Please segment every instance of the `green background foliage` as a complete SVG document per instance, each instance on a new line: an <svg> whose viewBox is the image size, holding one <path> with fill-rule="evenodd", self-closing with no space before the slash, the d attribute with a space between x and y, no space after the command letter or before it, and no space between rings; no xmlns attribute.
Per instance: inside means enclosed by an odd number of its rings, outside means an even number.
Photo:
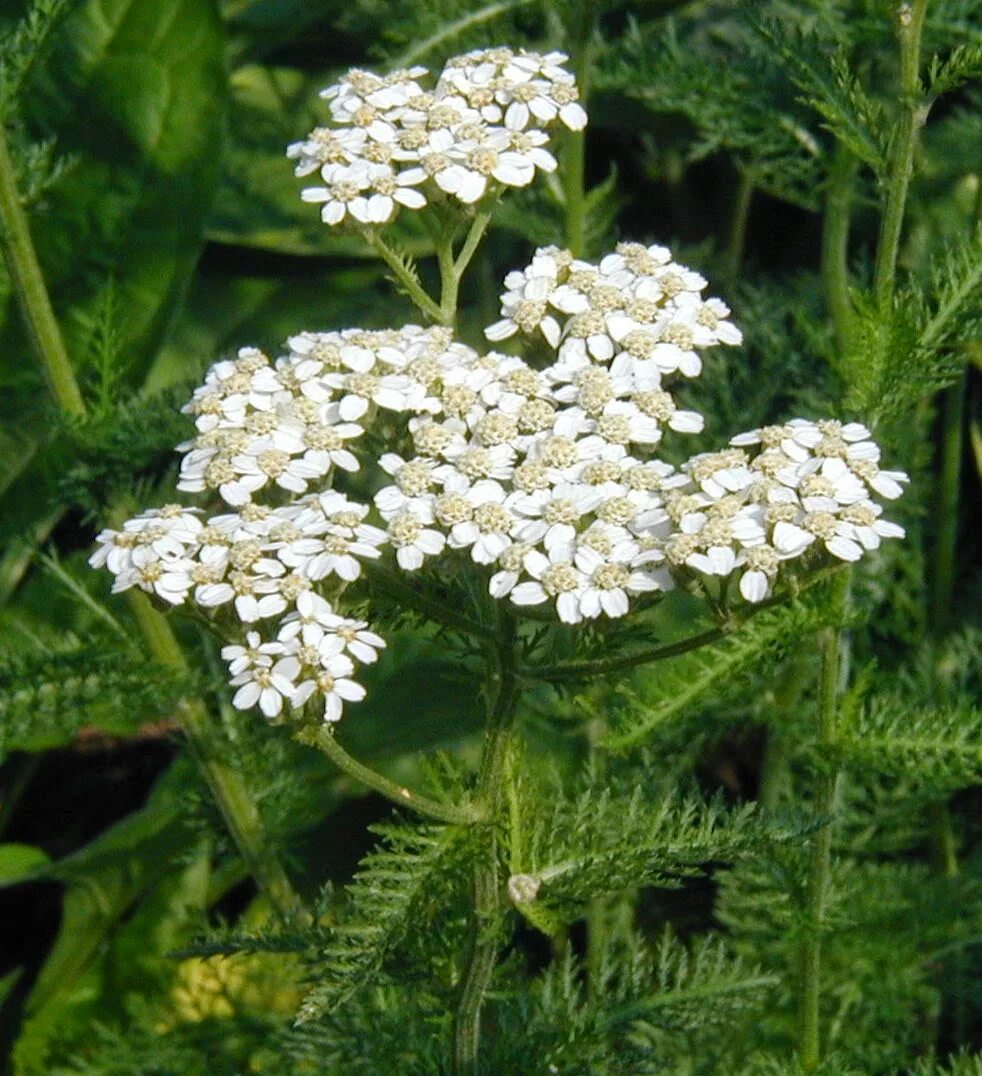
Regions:
<svg viewBox="0 0 982 1076"><path fill-rule="evenodd" d="M809 852L828 821L816 789L838 772L830 895L824 924L823 1073L976 1074L982 1065L980 747L977 533L968 524L980 472L982 18L978 0L930 0L924 27L921 103L932 105L916 149L896 278L883 285L881 220L902 139L894 4L865 0L768 2L357 0L349 5L279 0L42 0L32 11L6 0L0 3L0 107L39 258L87 408L82 418L58 413L34 358L8 274L0 275L0 1042L15 1074L442 1073L466 933L475 837L460 826L414 822L279 729L229 707L216 641L191 621L174 621L190 671L147 656L129 609L84 562L108 513L172 499L174 446L190 429L177 410L210 362L248 343L273 349L296 330L392 326L420 318L358 239L320 226L282 151L324 115L316 92L348 67L429 63L487 44L567 49L590 94L582 230L586 254L599 256L621 238L667 243L731 304L746 341L738 353L712 357L688 397L709 418L700 451L758 423L829 414L875 422L886 460L914 476L897 514L909 533L856 571L846 626L851 676L834 745L816 735L816 635L837 616L827 583L737 625L712 647L598 678L546 678L524 695L503 862L537 886L495 929L499 960L486 1008L482 1072L797 1074L796 990L808 931ZM482 616L487 610L451 571L387 601L365 588L365 605L391 644L338 735L346 750L392 779L448 803L469 792L483 734L480 653L473 641L424 621L426 594ZM205 701L222 761L243 780L308 914L278 922L229 833L175 716L190 695ZM558 182L508 194L463 293L461 336L473 345L496 312L499 280L538 244L567 241L573 196ZM702 606L678 595L622 624L525 634L530 665L607 661L714 629ZM397 242L432 283L431 238L411 220L396 225ZM835 255L834 199L848 199L853 230Z"/></svg>

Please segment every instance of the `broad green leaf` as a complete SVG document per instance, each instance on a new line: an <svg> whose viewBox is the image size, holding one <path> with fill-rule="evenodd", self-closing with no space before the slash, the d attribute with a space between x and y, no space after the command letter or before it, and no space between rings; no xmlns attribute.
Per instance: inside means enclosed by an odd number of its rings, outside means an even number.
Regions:
<svg viewBox="0 0 982 1076"><path fill-rule="evenodd" d="M60 153L74 156L74 165L46 195L44 210L32 219L33 236L69 350L78 367L87 352L94 322L94 309L109 277L118 291L119 343L132 377L137 378L159 343L199 253L203 223L217 179L226 97L222 28L214 4L204 0L173 0L167 3L144 0L89 0L74 7L53 35L48 57L30 81L21 108L30 137L56 139ZM29 365L25 340L8 289L4 288L2 349L15 371Z"/></svg>

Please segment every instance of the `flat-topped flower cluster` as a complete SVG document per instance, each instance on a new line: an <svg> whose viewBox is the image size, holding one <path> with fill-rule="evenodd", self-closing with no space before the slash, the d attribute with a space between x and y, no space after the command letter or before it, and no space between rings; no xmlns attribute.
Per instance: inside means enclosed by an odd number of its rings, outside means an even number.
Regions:
<svg viewBox="0 0 982 1076"><path fill-rule="evenodd" d="M563 67L568 57L558 52L544 54L497 48L474 51L448 61L432 90L424 88L427 68L415 67L382 75L355 69L320 94L329 102L332 124L315 128L305 139L288 147L288 156L296 160L296 175L303 177L318 173L324 185L303 189L303 200L320 204L323 222L334 226L350 218L357 224L373 226L389 222L401 208L420 209L435 199L450 198L467 206L478 202L497 188L527 186L538 171L554 172L558 164L548 149L547 129L557 123L578 131L587 123L573 75Z"/></svg>
<svg viewBox="0 0 982 1076"><path fill-rule="evenodd" d="M485 331L492 343L525 336L550 349L550 359L535 366L518 355L475 351L441 327L299 333L274 360L252 347L214 365L183 411L194 416L196 434L183 445L178 490L221 497L228 510L205 519L200 509L172 505L142 513L117 530L104 530L90 563L114 573L114 592L137 586L175 606L191 601L214 617L228 609L245 631L244 644L225 647L236 707L257 706L271 719L316 697L328 722L365 694L353 677L357 665L374 662L385 642L364 622L339 615L345 589L389 548L400 570L417 571L430 559L453 551L486 571L489 594L521 607L549 603L564 623L626 615L637 597L681 584L727 592L732 581L747 602L766 599L782 564L818 549L850 562L902 529L882 519L877 497L896 498L907 476L879 469L879 450L862 425L800 420L739 435L725 451L692 457L679 471L654 455L666 430L683 435L703 430L703 416L679 407L672 385L701 374L703 349L742 342L722 300L702 297L708 283L661 247L624 242L594 265L554 246L538 250L527 267L507 274L499 319ZM355 69L324 92L334 122L288 148L301 177L318 172L325 185L302 192L328 223L386 224L400 207L419 209L434 201L469 205L556 167L543 130L556 122L577 131L587 123L565 56L496 48L472 52L448 61L433 90L423 88L423 67L382 76ZM378 487L371 505L353 499L347 476L364 468Z"/></svg>
<svg viewBox="0 0 982 1076"><path fill-rule="evenodd" d="M227 606L248 630L244 646L226 647L237 707L257 704L268 717L318 696L330 722L364 692L352 678L356 665L374 661L383 642L364 622L343 618L333 608L346 587L389 547L399 568L415 572L432 558L454 549L487 571L490 594L520 606L551 602L564 622L626 614L637 596L703 577L733 580L746 601L766 598L782 564L818 549L849 562L902 529L883 520L877 498L896 498L907 476L879 468L879 450L861 424L799 420L738 435L724 451L694 456L679 471L654 455L666 429L681 434L702 430L702 416L677 407L672 383L700 374L702 349L742 339L720 299L703 299L704 278L673 261L666 248L626 243L594 265L553 247L538 250L527 267L506 277L500 319L486 331L494 341L520 334L541 338L554 352L553 362L538 369L517 355L477 352L440 327L300 333L274 361L253 347L214 365L184 410L195 417L196 435L184 444L178 489L219 495L230 510L206 519L198 509L170 506L141 514L118 531L104 530L91 564L113 571L116 591L137 586L175 605L190 600L208 611ZM366 467L383 481L369 506L344 493L344 475ZM369 428L390 450L366 452Z"/></svg>

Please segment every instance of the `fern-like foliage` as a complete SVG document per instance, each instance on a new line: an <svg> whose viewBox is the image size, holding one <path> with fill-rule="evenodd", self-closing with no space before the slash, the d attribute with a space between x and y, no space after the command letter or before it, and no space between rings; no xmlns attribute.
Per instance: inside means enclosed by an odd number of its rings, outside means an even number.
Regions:
<svg viewBox="0 0 982 1076"><path fill-rule="evenodd" d="M926 708L911 707L911 700L895 696L875 696L865 704L838 737L837 751L848 765L888 774L902 775L940 789L966 787L982 780L982 710L966 706Z"/></svg>
<svg viewBox="0 0 982 1076"><path fill-rule="evenodd" d="M680 887L685 879L702 873L713 862L727 862L772 841L785 839L804 831L798 823L765 820L753 803L729 810L718 800L708 801L696 795L660 794L652 778L633 784L612 775L596 775L571 797L555 791L553 809L544 812L540 795L529 799L521 863L513 863L512 870L526 878L513 877L513 893L520 909L525 910L524 896L570 920L577 917L579 907L590 897L636 886Z"/></svg>
<svg viewBox="0 0 982 1076"><path fill-rule="evenodd" d="M7 119L15 106L17 97L28 76L42 54L46 41L71 0L33 0L25 16L11 31L0 37L0 121Z"/></svg>
<svg viewBox="0 0 982 1076"><path fill-rule="evenodd" d="M849 390L847 404L882 419L900 416L911 409L918 401L957 380L968 361L964 346L978 339L982 326L982 230L978 230L959 243L952 245L937 258L924 285L911 284L889 311L880 310L872 300L857 295L857 312L849 349L841 365Z"/></svg>
<svg viewBox="0 0 982 1076"><path fill-rule="evenodd" d="M823 623L826 613L819 595L757 614L737 631L716 643L657 663L655 675L638 678L636 684L621 690L619 704L612 709L610 730L603 741L608 748L623 749L641 743L660 728L677 721L722 693L731 693L735 682L746 670L763 662L772 662L784 655L802 638Z"/></svg>
<svg viewBox="0 0 982 1076"><path fill-rule="evenodd" d="M588 970L570 948L541 975L528 996L501 1009L502 1033L494 1047L495 1071L526 1071L532 1059L545 1070L580 1075L685 1071L696 1057L704 1067L726 1059L732 1039L727 1036L760 1008L776 981L750 962L734 957L717 937L705 936L688 947L667 931L654 946L632 931L621 929L613 934Z"/></svg>
<svg viewBox="0 0 982 1076"><path fill-rule="evenodd" d="M883 106L867 94L851 66L845 49L841 46L830 54L827 41L823 41L815 31L804 32L777 22L762 22L755 27L781 58L792 81L799 91L799 101L821 117L821 125L877 174L885 167L887 147L886 137L887 119Z"/></svg>
<svg viewBox="0 0 982 1076"><path fill-rule="evenodd" d="M372 830L382 838L382 844L365 858L351 886L346 890L347 905L323 948L311 962L310 975L315 984L305 998L298 1017L302 1024L338 1011L354 994L380 977L384 964L410 932L425 934L444 908L448 892L454 890L468 840L467 832L453 826L380 824Z"/></svg>
<svg viewBox="0 0 982 1076"><path fill-rule="evenodd" d="M731 11L669 21L656 32L636 25L606 57L599 84L607 91L623 93L656 113L682 113L691 123L695 132L688 151L690 160L697 160L722 150L730 151L752 175L756 185L774 196L811 209L817 206L815 195L821 181L823 148L803 108L794 106L786 72L775 63L770 49ZM706 23L713 23L714 33L706 33Z"/></svg>
<svg viewBox="0 0 982 1076"><path fill-rule="evenodd" d="M88 727L118 735L132 735L143 724L164 718L196 686L196 680L147 661L135 651L120 648L116 639L94 635L86 640L69 638L58 645L33 649L0 657L0 757L10 750L38 750L67 743L81 730Z"/></svg>

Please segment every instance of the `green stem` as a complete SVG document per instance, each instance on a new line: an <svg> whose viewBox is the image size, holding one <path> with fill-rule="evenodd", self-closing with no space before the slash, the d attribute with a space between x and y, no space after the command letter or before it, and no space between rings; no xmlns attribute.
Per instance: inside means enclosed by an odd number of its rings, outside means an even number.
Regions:
<svg viewBox="0 0 982 1076"><path fill-rule="evenodd" d="M738 166L738 181L731 219L726 253L724 260L724 268L725 274L731 285L737 280L743 258L750 210L755 184L751 171L747 167Z"/></svg>
<svg viewBox="0 0 982 1076"><path fill-rule="evenodd" d="M822 936L824 929L831 867L832 817L835 810L839 779L839 768L833 767L819 777L816 790L815 811L823 820L823 826L813 840L805 901L807 921L802 945L799 992L799 1060L804 1073L814 1072L821 1063L820 1013ZM843 642L841 629L829 627L822 630L819 636L820 654L820 670L818 694L818 743L830 756L834 753L837 735L838 703L842 668L840 664ZM843 610L848 594L849 574L844 572L839 581L836 599Z"/></svg>
<svg viewBox="0 0 982 1076"><path fill-rule="evenodd" d="M563 183L566 225L566 245L575 256L580 257L585 253L586 208L585 171L585 130L568 132L563 160ZM592 42L595 23L594 0L581 0L574 18L574 26L570 42L574 73L581 102L585 105L589 94Z"/></svg>
<svg viewBox="0 0 982 1076"><path fill-rule="evenodd" d="M936 640L942 638L951 628L958 531L958 507L962 452L965 430L965 402L967 377L964 371L959 379L945 390L942 397L942 425L937 496L937 514L938 526L930 600L929 618L932 632Z"/></svg>
<svg viewBox="0 0 982 1076"><path fill-rule="evenodd" d="M837 349L840 355L844 354L848 345L852 308L849 293L848 249L851 218L851 205L857 166L856 159L846 147L840 144L836 149L826 187L821 248L821 275L826 303L832 321Z"/></svg>
<svg viewBox="0 0 982 1076"><path fill-rule="evenodd" d="M885 309L893 302L897 260L918 131L926 120L930 104L923 98L919 77L921 40L928 0L914 0L909 4L901 5L898 17L898 35L900 50L900 73L898 118L888 162L887 181L874 270L874 294L879 305Z"/></svg>
<svg viewBox="0 0 982 1076"><path fill-rule="evenodd" d="M332 728L320 725L303 728L294 737L297 741L320 750L326 755L343 771L400 806L407 807L424 816L446 823L461 825L471 825L481 820L482 814L473 807L440 803L411 791L361 763L343 749L336 739Z"/></svg>
<svg viewBox="0 0 982 1076"><path fill-rule="evenodd" d="M27 218L17 190L15 170L8 146L5 129L0 122L0 238L14 291L27 327L33 351L47 378L52 394L60 409L69 415L80 417L85 415L85 405L54 314L31 237Z"/></svg>
<svg viewBox="0 0 982 1076"><path fill-rule="evenodd" d="M362 234L369 245L387 265L408 296L421 311L433 321L441 324L445 323L441 306L436 303L423 288L416 276L403 262L397 253L389 247L377 232L367 228Z"/></svg>
<svg viewBox="0 0 982 1076"><path fill-rule="evenodd" d="M440 276L440 324L454 326L458 302L460 278L455 269L455 261L453 251L453 239L451 233L446 233L438 238L436 245L436 253Z"/></svg>
<svg viewBox="0 0 982 1076"><path fill-rule="evenodd" d="M493 202L485 208L477 212L454 262L454 271L459 281L467 269L490 223L493 212Z"/></svg>
<svg viewBox="0 0 982 1076"><path fill-rule="evenodd" d="M207 709L199 699L185 699L178 705L176 717L194 756L203 773L230 833L248 868L276 913L285 920L297 913L301 904L281 864L269 843L263 823L253 798L244 780L224 759L221 745L215 742ZM126 592L130 608L153 658L159 663L185 673L188 667L184 655L167 619L153 606L147 596L139 590L132 589Z"/></svg>
<svg viewBox="0 0 982 1076"><path fill-rule="evenodd" d="M499 871L499 833L506 768L519 692L515 659L515 625L510 613L501 608L497 643L491 655L491 679L494 689L491 697L476 798L488 825L482 833L483 845L476 856L473 880L473 912L470 924L468 951L453 1023L453 1070L456 1076L472 1076L478 1072L481 1008L493 971L499 946L499 932L505 908Z"/></svg>
<svg viewBox="0 0 982 1076"><path fill-rule="evenodd" d="M78 417L85 415L84 403L56 321L17 191L13 166L3 129L0 123L0 222L4 252L18 299L28 326L33 350L48 379L55 401L66 414ZM259 813L242 778L221 759L222 752L211 742L208 714L200 700L187 699L178 706L177 717L240 852L277 913L285 917L299 908L299 901L279 861L269 847ZM167 621L141 592L132 589L128 594L131 609L155 661L186 672L186 661Z"/></svg>
<svg viewBox="0 0 982 1076"><path fill-rule="evenodd" d="M519 676L524 679L554 682L589 678L636 667L679 655L716 642L727 636L731 632L720 628L715 628L674 643L647 649L636 653L615 658L560 663L552 666L526 667L519 668Z"/></svg>
<svg viewBox="0 0 982 1076"><path fill-rule="evenodd" d="M772 726L768 730L762 763L758 801L765 810L773 810L778 808L789 788L791 781L790 763L791 745L787 729ZM790 724L798 708L800 700L809 678L810 666L809 655L802 649L798 649L791 658L780 682L774 693L774 709Z"/></svg>

